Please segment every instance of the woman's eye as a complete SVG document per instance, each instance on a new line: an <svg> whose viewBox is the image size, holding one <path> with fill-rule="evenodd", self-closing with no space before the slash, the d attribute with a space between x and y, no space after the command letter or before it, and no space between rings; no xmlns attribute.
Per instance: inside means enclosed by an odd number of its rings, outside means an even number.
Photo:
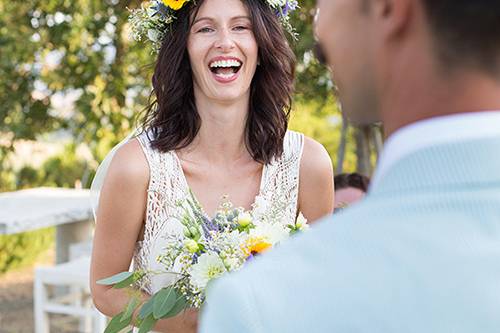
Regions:
<svg viewBox="0 0 500 333"><path fill-rule="evenodd" d="M198 32L202 33L206 33L214 31L212 30L214 29L207 27L205 27L198 30Z"/></svg>
<svg viewBox="0 0 500 333"><path fill-rule="evenodd" d="M236 26L234 29L238 31L247 30L248 30L248 27L246 26Z"/></svg>

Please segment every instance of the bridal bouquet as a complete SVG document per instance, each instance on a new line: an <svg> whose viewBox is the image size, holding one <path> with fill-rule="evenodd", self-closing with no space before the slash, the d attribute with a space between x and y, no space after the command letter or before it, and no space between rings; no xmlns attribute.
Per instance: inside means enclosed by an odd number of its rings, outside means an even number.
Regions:
<svg viewBox="0 0 500 333"><path fill-rule="evenodd" d="M174 282L155 293L146 303L142 304L139 313L139 333L148 332L158 320L174 316L187 308L200 308L205 299L205 291L209 282L228 272L235 271L239 269L255 256L260 254L294 234L308 228L307 220L300 214L294 224L283 224L274 211L265 209L266 201L261 197L257 197L254 209L250 212L235 207L225 198L215 217L211 220L206 217L192 193L185 201L177 203L183 212L179 219L184 229L184 235L173 236L167 241L163 254L158 257L159 262L167 272L175 276ZM133 312L140 306L139 297L133 297L125 311L114 317L108 325L105 333L118 332L130 324ZM128 287L140 281L148 272L139 272L124 272L97 282L106 285L112 285L116 288Z"/></svg>

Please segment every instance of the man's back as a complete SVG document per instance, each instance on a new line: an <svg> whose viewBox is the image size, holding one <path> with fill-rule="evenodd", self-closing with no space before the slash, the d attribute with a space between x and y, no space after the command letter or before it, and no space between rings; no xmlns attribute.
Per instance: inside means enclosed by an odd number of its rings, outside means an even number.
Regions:
<svg viewBox="0 0 500 333"><path fill-rule="evenodd" d="M500 135L493 138L433 146L416 152L402 159L392 167L364 202L339 215L326 220L313 230L272 253L266 255L248 269L227 278L224 283L216 283L210 294L201 332L474 332L498 332L500 328L500 170Z"/></svg>

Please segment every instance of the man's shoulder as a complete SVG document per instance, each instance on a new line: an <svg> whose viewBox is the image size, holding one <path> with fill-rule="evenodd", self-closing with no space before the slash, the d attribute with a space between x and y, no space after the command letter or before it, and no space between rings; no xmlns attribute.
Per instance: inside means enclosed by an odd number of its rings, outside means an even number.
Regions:
<svg viewBox="0 0 500 333"><path fill-rule="evenodd" d="M317 273L326 277L323 273L328 270L332 271L340 267L332 262L344 261L349 262L359 253L363 243L367 245L369 241L373 239L373 230L370 236L365 223L370 215L363 203L342 214L329 216L317 222L310 229L295 236L271 251L256 259L241 271L234 274L233 279L238 280L246 284L261 286L267 284L272 285L271 288L288 288L287 282L303 283ZM377 228L383 227L382 220ZM345 267L340 266L344 272Z"/></svg>

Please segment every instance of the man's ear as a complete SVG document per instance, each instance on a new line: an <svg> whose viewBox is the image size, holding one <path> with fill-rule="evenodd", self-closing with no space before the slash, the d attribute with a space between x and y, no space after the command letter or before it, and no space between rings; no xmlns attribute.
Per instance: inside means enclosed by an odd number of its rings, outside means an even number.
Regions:
<svg viewBox="0 0 500 333"><path fill-rule="evenodd" d="M369 3L369 7L370 14L379 24L379 31L389 37L397 36L406 30L411 22L412 16L415 10L416 0L367 0Z"/></svg>

